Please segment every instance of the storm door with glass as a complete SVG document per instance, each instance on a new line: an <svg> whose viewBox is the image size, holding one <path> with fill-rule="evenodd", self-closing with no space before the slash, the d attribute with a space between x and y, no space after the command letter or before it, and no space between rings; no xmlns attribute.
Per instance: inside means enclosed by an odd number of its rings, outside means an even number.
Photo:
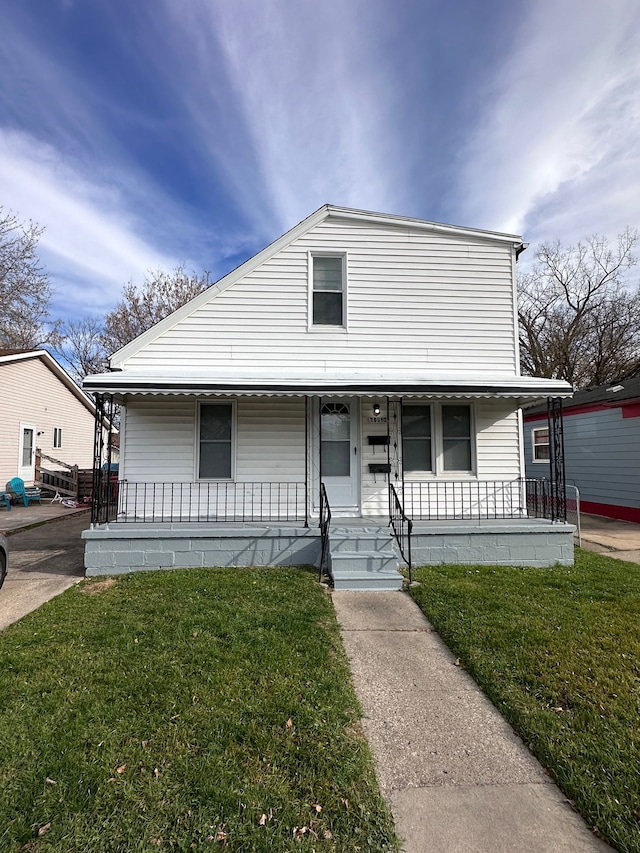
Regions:
<svg viewBox="0 0 640 853"><path fill-rule="evenodd" d="M33 483L35 475L35 443L36 429L35 425L20 423L20 435L18 469L18 476L28 484Z"/></svg>
<svg viewBox="0 0 640 853"><path fill-rule="evenodd" d="M321 479L325 486L332 511L340 510L354 514L359 508L359 462L357 452L357 420L358 406L356 400L322 401L320 412L320 465Z"/></svg>

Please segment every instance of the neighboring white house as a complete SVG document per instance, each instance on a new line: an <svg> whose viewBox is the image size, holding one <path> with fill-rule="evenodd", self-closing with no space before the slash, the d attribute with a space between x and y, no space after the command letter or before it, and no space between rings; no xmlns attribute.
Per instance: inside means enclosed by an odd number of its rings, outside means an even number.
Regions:
<svg viewBox="0 0 640 853"><path fill-rule="evenodd" d="M212 564L216 556L228 562L310 562L309 535L317 545L322 483L332 514L331 530L345 529L357 519L375 520L383 530L396 499L415 522L528 521L522 482L524 471L519 408L524 404L572 393L568 383L522 376L519 372L515 274L517 255L525 248L520 237L336 207L327 205L111 357L111 373L86 378L84 388L121 404L119 523L88 533L87 556L87 571L127 570L137 566ZM271 537L277 524L297 524L305 545L296 551L295 534L266 547L242 544L234 524L263 524ZM206 548L186 554L168 543L168 525L178 522L209 531ZM145 537L146 546L127 558L119 551L104 555L116 527L120 535ZM469 558L528 562L521 551L466 552ZM465 556L441 537L427 557L434 562ZM570 561L568 550L550 550L548 557L531 545L531 563ZM235 529L234 547L211 547L211 533ZM151 529L163 547L148 549Z"/></svg>
<svg viewBox="0 0 640 853"><path fill-rule="evenodd" d="M36 449L71 466L76 465L82 468L91 468L93 463L95 407L92 401L49 353L43 350L22 351L5 349L0 352L0 490L12 477L20 476L29 486L34 482Z"/></svg>

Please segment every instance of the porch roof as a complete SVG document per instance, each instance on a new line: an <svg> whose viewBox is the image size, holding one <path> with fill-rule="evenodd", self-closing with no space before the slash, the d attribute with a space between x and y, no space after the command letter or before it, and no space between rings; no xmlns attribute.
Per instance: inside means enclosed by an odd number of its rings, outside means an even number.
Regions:
<svg viewBox="0 0 640 853"><path fill-rule="evenodd" d="M358 396L362 397L387 396L394 398L508 398L516 401L516 405L531 404L549 397L571 397L572 389L568 382L535 377L485 373L467 374L430 374L425 371L356 371L334 370L293 374L289 371L249 372L237 370L182 373L165 371L161 373L122 371L85 377L83 387L88 392L114 394L118 399L135 395L259 396Z"/></svg>

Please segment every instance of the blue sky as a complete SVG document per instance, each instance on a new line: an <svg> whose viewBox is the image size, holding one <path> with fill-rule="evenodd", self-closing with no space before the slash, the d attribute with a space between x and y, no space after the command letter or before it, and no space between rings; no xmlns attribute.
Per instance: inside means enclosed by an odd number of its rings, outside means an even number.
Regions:
<svg viewBox="0 0 640 853"><path fill-rule="evenodd" d="M567 243L597 232L615 236L625 225L640 226L640 2L632 0L214 0L4 0L0 8L0 204L47 227L39 246L56 291L53 313L72 318L113 308L125 281L141 282L147 269L180 263L218 278L326 202L520 234L532 244L558 238Z"/></svg>

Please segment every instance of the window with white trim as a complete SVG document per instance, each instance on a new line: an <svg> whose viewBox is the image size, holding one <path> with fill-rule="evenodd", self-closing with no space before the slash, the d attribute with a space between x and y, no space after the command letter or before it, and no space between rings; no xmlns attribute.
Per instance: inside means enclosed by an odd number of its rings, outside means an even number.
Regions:
<svg viewBox="0 0 640 853"><path fill-rule="evenodd" d="M216 402L214 403L200 403L199 410L199 434L198 479L226 480L232 479L233 471L233 404L229 402Z"/></svg>
<svg viewBox="0 0 640 853"><path fill-rule="evenodd" d="M472 471L472 463L471 407L467 405L443 405L441 410L442 426L442 454L444 471Z"/></svg>
<svg viewBox="0 0 640 853"><path fill-rule="evenodd" d="M466 404L442 404L406 403L402 409L402 448L403 468L404 472L422 472L438 474L449 473L472 473L474 464L474 442L472 405Z"/></svg>
<svg viewBox="0 0 640 853"><path fill-rule="evenodd" d="M403 406L402 422L403 467L405 471L433 471L432 444L431 405L423 405Z"/></svg>
<svg viewBox="0 0 640 853"><path fill-rule="evenodd" d="M550 458L549 427L545 427L535 428L531 429L532 457L532 462L549 462Z"/></svg>
<svg viewBox="0 0 640 853"><path fill-rule="evenodd" d="M57 428L57 427L53 429L53 448L56 449L62 448L62 428Z"/></svg>
<svg viewBox="0 0 640 853"><path fill-rule="evenodd" d="M345 281L345 256L311 255L311 280L312 284L311 303L311 326L327 326L342 327L346 326L345 319L346 292Z"/></svg>

